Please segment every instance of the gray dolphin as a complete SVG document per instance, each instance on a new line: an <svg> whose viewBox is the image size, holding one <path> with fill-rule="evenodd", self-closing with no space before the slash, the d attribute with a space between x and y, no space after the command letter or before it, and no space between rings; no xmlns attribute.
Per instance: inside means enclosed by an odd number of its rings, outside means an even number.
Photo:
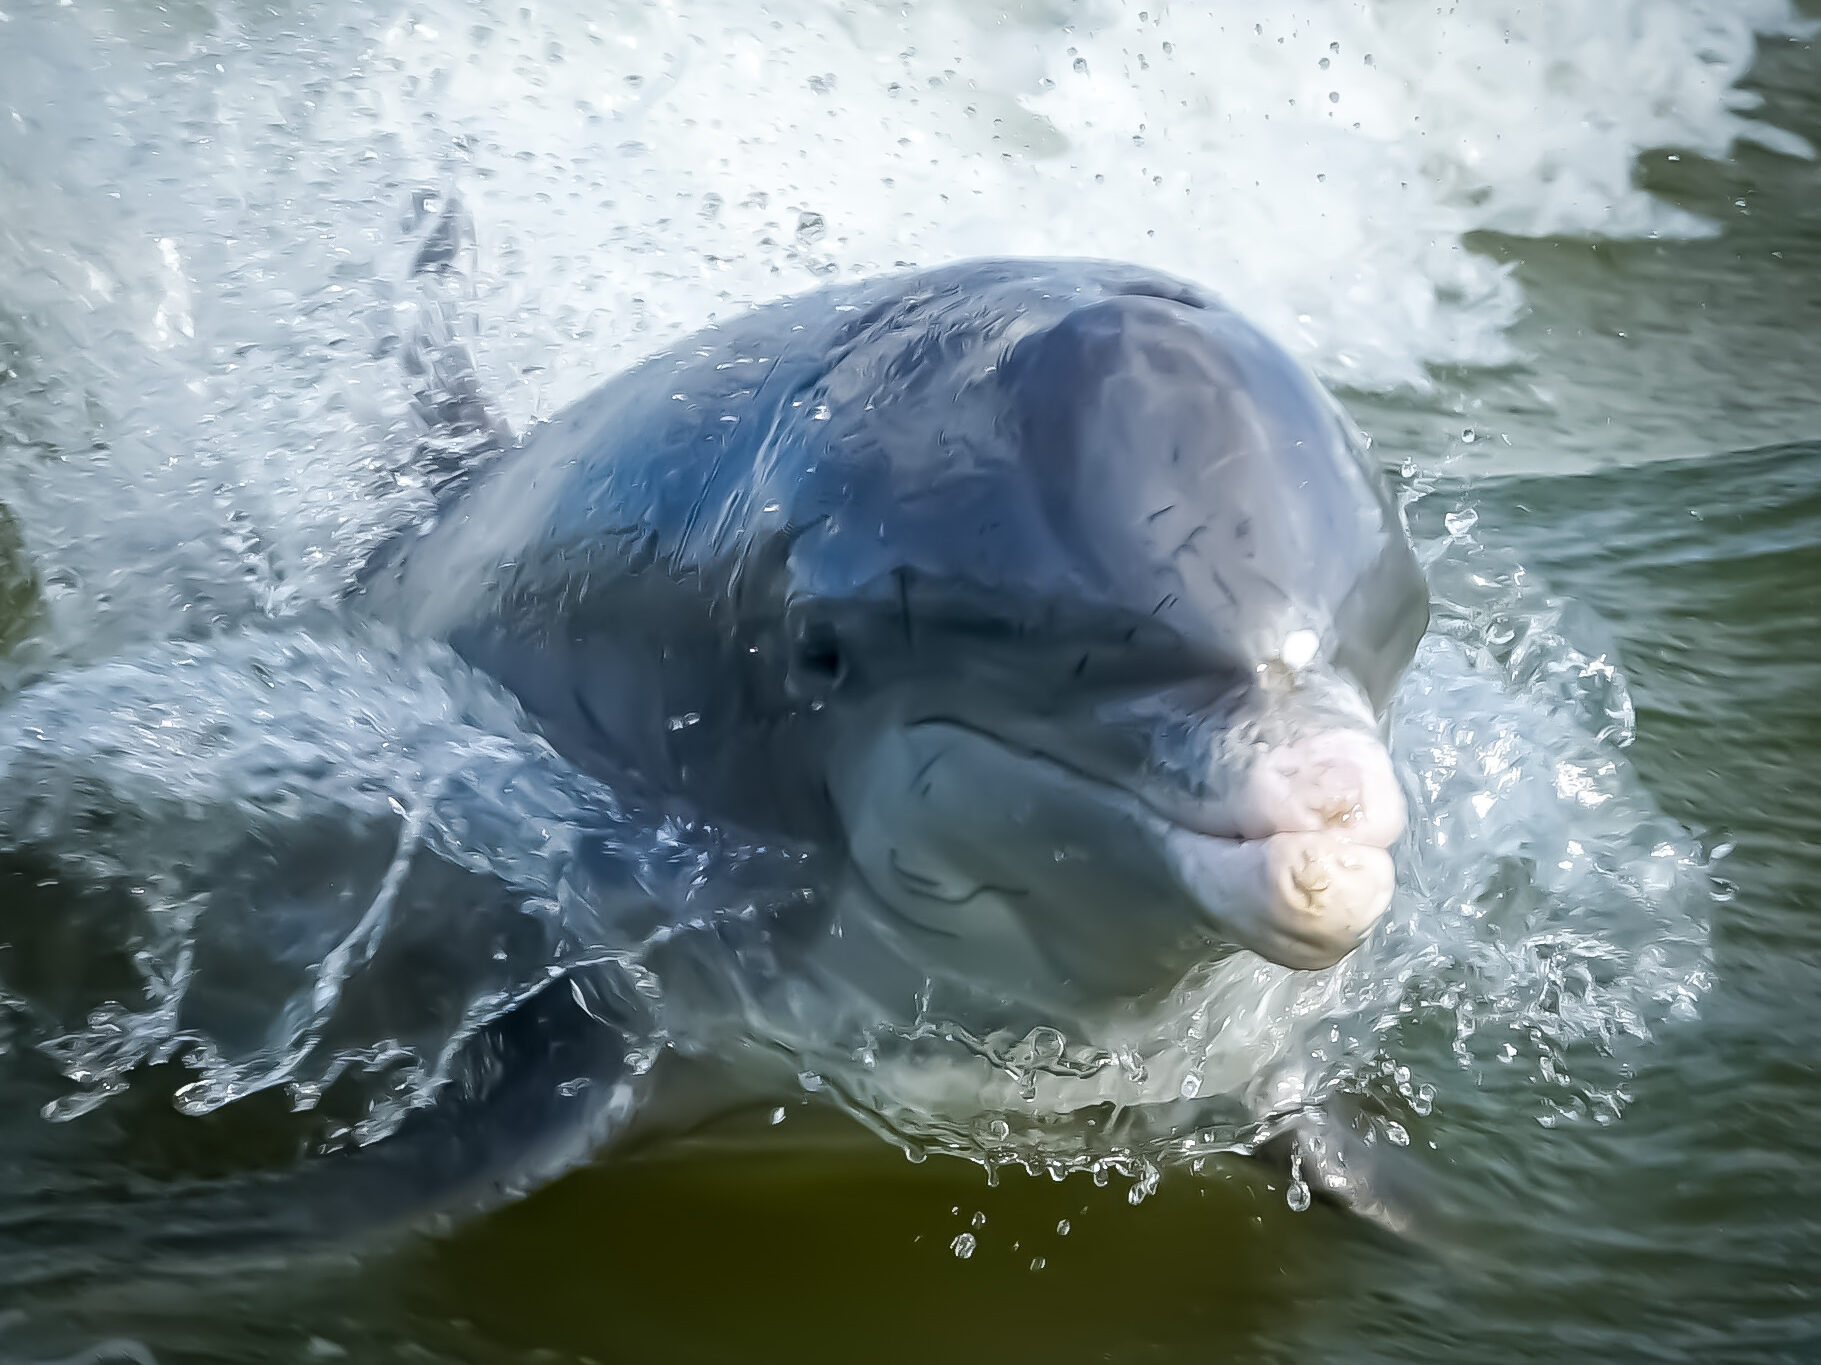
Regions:
<svg viewBox="0 0 1821 1365"><path fill-rule="evenodd" d="M1292 968L1324 968L1349 952L1388 905L1405 806L1378 730L1389 696L1427 624L1426 584L1385 484L1338 406L1284 350L1200 288L1139 268L1091 261L990 260L822 289L705 330L611 381L452 488L434 525L405 534L375 558L362 587L370 606L411 633L442 639L511 690L553 745L578 766L683 817L816 851L817 926L768 969L792 982L779 1033L857 1026L902 1015L937 981L972 1001L980 1030L1045 1026L1086 1038L1110 1015L1164 991L1190 967L1243 949ZM753 1030L755 986L716 979L675 949L650 958L667 989L694 993L692 1016ZM1334 1162L1334 1193L1358 1182Z"/></svg>
<svg viewBox="0 0 1821 1365"><path fill-rule="evenodd" d="M342 734L314 704L291 713L310 766L338 753L363 793L381 764L439 773L401 824L377 797L306 807L236 795L316 779L223 714L276 696L259 631L50 679L8 700L7 724L39 739L11 753L0 878L10 902L8 990L41 1006L43 1049L9 1053L6 1155L73 1178L170 1149L221 1178L150 1182L148 1220L71 1202L57 1244L137 1266L328 1237L486 1205L585 1160L756 1099L772 1104L817 1084L899 1135L906 1115L940 1135L1006 1114L1070 1141L1060 1114L1111 1108L1141 1141L1205 1132L1209 1105L1232 1103L1263 1154L1381 1222L1407 1225L1410 1199L1354 1116L1316 1105L1284 1050L1258 961L1320 969L1349 953L1388 905L1405 804L1380 734L1384 707L1427 622L1426 588L1394 503L1341 410L1283 350L1198 288L1107 262L1005 260L836 286L710 328L619 376L517 444L487 410L450 320L433 306L407 351L438 510L375 555L355 596L385 624L324 623L400 658L445 659L444 642L512 693L558 758L496 697L460 724L513 733L497 750L369 715ZM148 881L193 910L176 1013L141 1019L147 1060L123 1095L65 1127L31 1119L67 1092L70 1027L113 1058L106 1022L55 1022L128 951ZM95 823L78 788L139 770L118 760L186 678L217 723L189 749L153 722L160 761L239 762L219 813L121 793L129 818ZM1195 1074L1138 1082L1107 1059L1167 1010L1186 977L1223 1041ZM359 696L365 675L330 647L304 651L303 693ZM278 1086L307 1074L342 1078L342 1098L286 1129ZM438 1077L396 1114L386 1068L416 1060ZM192 1085L185 1047L223 1094L168 1116ZM463 243L438 227L417 269L446 270ZM243 1154L235 1133L243 1098L273 1141ZM378 1094L384 1136L334 1128Z"/></svg>
<svg viewBox="0 0 1821 1365"><path fill-rule="evenodd" d="M583 767L750 832L843 845L873 901L940 947L963 941L970 971L996 970L1044 1006L1147 989L1223 941L1297 968L1327 966L1350 949L1389 895L1389 867L1376 856L1402 829L1402 805L1372 728L1428 620L1425 584L1394 507L1338 407L1281 348L1195 287L1133 268L1084 262L989 261L817 292L698 335L612 381L542 429L369 575L368 596L412 631L441 637L515 693L557 748Z"/></svg>

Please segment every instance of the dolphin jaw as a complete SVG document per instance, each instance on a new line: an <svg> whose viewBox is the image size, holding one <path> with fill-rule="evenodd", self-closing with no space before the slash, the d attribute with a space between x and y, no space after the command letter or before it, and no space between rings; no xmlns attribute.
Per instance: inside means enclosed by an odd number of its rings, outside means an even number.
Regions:
<svg viewBox="0 0 1821 1365"><path fill-rule="evenodd" d="M979 839L974 823L994 820L993 806L1020 803L1016 790L1044 790L1077 814L1067 819L1076 829L1097 828L1116 862L1155 869L1136 874L1162 906L1175 899L1200 912L1186 927L1206 943L1236 946L1293 969L1325 969L1351 952L1388 908L1396 880L1389 850L1403 832L1406 805L1387 751L1376 735L1352 729L1319 729L1276 743L1252 742L1224 755L1239 771L1199 800L1110 779L1022 739L1011 739L948 716L888 726L901 737L887 747L903 750L888 762L900 775L873 789L884 794L914 774L921 792L946 751L974 752L914 813L879 824L880 808L862 803L867 828L849 830L858 844L886 848L902 863L898 842L916 821L950 808L963 840ZM938 917L946 937L964 941L989 930L986 904L969 896L1017 879L1015 859L973 884L964 873L935 904L920 896L912 918ZM1032 883L1015 918L1026 923L1024 934L1067 933L1068 915L1045 916L1046 891ZM1132 919L1130 932L1144 934L1154 915ZM1073 886L1066 881L1047 888L1067 899ZM1132 840L1125 855L1115 852L1119 840ZM1021 828L1046 829L1044 818Z"/></svg>
<svg viewBox="0 0 1821 1365"><path fill-rule="evenodd" d="M1176 879L1193 898L1209 907L1240 944L1279 964L1300 969L1323 969L1349 954L1388 908L1396 883L1389 850L1404 832L1407 806L1388 751L1375 734L1353 728L1319 729L1276 743L1254 743L1235 759L1239 770L1225 785L1219 799L1196 807L1160 809L1155 799L1148 803L1167 825L1157 833Z"/></svg>
<svg viewBox="0 0 1821 1365"><path fill-rule="evenodd" d="M1177 885L1232 942L1283 966L1304 970L1326 969L1353 951L1388 908L1396 885L1390 849L1403 836L1407 807L1389 752L1376 734L1353 728L1323 728L1275 743L1254 742L1228 758L1239 771L1213 785L1203 800L1185 800L1165 790L1137 788L1086 774L1049 754L1036 755L1138 808L1137 821L1159 849Z"/></svg>

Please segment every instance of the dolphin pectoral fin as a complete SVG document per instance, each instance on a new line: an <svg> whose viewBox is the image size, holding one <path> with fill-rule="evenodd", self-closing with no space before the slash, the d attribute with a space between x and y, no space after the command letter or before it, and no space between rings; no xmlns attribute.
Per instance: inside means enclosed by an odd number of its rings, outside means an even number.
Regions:
<svg viewBox="0 0 1821 1365"><path fill-rule="evenodd" d="M396 1130L367 1144L302 1157L281 1168L208 1180L150 1195L159 1208L155 1228L111 1250L140 1265L250 1264L415 1232L438 1231L454 1218L482 1213L519 1197L575 1168L626 1133L645 1103L649 1078L626 1065L627 1036L586 1002L586 991L561 978L471 1038L434 1103L409 1115Z"/></svg>
<svg viewBox="0 0 1821 1365"><path fill-rule="evenodd" d="M92 1183L69 1179L54 1197L37 1199L26 1220L5 1230L44 1238L34 1282L51 1303L111 1305L127 1294L155 1295L173 1277L190 1293L202 1271L212 1283L341 1254L350 1248L377 1249L413 1234L441 1234L456 1218L488 1211L586 1162L604 1145L618 1143L645 1108L649 1077L635 1075L625 1062L626 1035L576 1000L561 978L477 1035L433 1105L410 1115L398 1129L363 1146L274 1160L256 1125L240 1132L253 1146L242 1163L233 1149L202 1152L211 1140L191 1135L204 1165L194 1174L119 1180L107 1165ZM169 1123L147 1146L169 1156L181 1140ZM77 1158L95 1158L80 1127L61 1138ZM6 1248L15 1258L25 1243L14 1240ZM175 1125L210 1122L186 1116Z"/></svg>
<svg viewBox="0 0 1821 1365"><path fill-rule="evenodd" d="M559 979L472 1039L457 1075L432 1106L413 1114L398 1130L370 1145L313 1158L297 1176L299 1203L310 1207L304 1238L336 1238L417 1227L434 1218L480 1212L509 1201L584 1163L629 1127L650 1086L626 1064L627 1036L588 1005L581 984Z"/></svg>
<svg viewBox="0 0 1821 1365"><path fill-rule="evenodd" d="M1250 1153L1307 1190L1312 1198L1343 1208L1404 1245L1433 1249L1443 1240L1439 1209L1419 1161L1408 1148L1394 1144L1373 1122L1369 1111L1354 1097L1336 1096L1320 1105L1297 1109L1268 1122Z"/></svg>

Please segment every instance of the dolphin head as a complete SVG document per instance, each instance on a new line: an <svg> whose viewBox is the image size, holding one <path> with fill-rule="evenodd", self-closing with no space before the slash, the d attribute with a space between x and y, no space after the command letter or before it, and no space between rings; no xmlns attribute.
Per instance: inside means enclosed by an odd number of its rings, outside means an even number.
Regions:
<svg viewBox="0 0 1821 1365"><path fill-rule="evenodd" d="M1002 338L955 382L920 393L913 378L885 394L877 369L857 365L872 394L820 393L808 402L867 403L881 415L871 440L841 453L835 496L795 511L778 650L790 705L800 708L863 903L929 964L1014 996L1072 1007L1166 988L1193 962L1234 946L1294 968L1322 968L1347 954L1388 905L1404 802L1379 731L1389 696L1427 623L1427 590L1396 509L1341 410L1298 364L1235 314L1195 295L1114 293Z"/></svg>
<svg viewBox="0 0 1821 1365"><path fill-rule="evenodd" d="M1259 331L1190 285L1107 263L997 261L830 289L762 309L627 372L536 434L372 582L402 604L413 630L437 632L511 688L555 745L579 763L718 823L817 847L839 864L854 922L894 938L911 968L977 984L984 994L1062 1009L1167 989L1193 963L1238 946L1290 967L1319 968L1347 954L1387 904L1403 801L1377 727L1428 618L1425 585L1395 506L1356 433L1317 381Z"/></svg>

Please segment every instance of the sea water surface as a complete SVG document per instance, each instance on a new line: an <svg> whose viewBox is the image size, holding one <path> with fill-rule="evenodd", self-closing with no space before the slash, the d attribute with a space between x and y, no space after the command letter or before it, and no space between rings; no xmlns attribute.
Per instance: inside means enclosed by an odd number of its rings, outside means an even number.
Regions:
<svg viewBox="0 0 1821 1365"><path fill-rule="evenodd" d="M0 2L0 1360L1813 1360L1821 1346L1821 434L1821 62L1812 10L1763 0L1627 3L1033 4L101 5ZM1388 925L1338 973L1274 989L1314 1077L1374 1099L1451 1217L1435 1245L1393 1243L1238 1158L1104 1162L951 1126L835 1054L790 1102L569 1176L489 1216L420 1237L272 1258L159 1193L281 1169L297 1145L374 1139L437 1083L463 1030L590 946L545 930L573 862L562 834L608 819L613 799L549 758L498 695L450 659L349 627L334 606L368 549L428 506L399 340L432 309L463 337L502 416L519 431L696 324L831 278L1011 251L1123 256L1220 289L1339 389L1401 487L1436 598L1435 627L1398 699L1393 738L1416 808ZM407 1034L362 972L386 950L446 970L465 1008ZM238 994L261 906L304 895L323 902L323 933ZM1217 1071L1191 980L1137 1063ZM409 270L426 225L453 197L474 224L462 271L429 287ZM683 855L625 839L644 872Z"/></svg>

